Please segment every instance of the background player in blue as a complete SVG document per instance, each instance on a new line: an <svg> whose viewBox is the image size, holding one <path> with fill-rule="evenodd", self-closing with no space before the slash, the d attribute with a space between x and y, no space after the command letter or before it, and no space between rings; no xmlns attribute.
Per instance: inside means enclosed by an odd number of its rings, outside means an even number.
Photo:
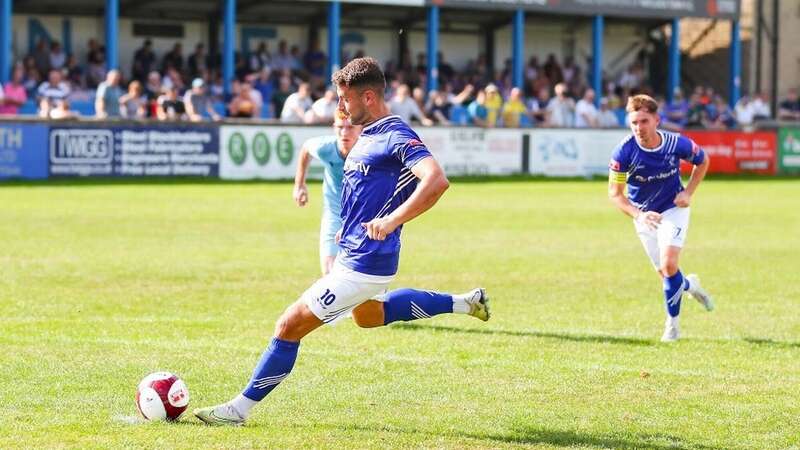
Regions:
<svg viewBox="0 0 800 450"><path fill-rule="evenodd" d="M703 178L709 166L709 157L691 140L679 134L657 130L659 122L658 106L655 100L645 94L629 98L626 109L633 134L629 136L615 149L610 163L609 194L611 201L622 211L633 218L636 231L649 257L662 279L667 316L664 333L661 340L665 342L675 341L680 337L678 320L683 292L687 291L710 312L713 308L713 300L701 286L697 275L691 274L684 278L678 266L679 258L688 230L691 198ZM685 160L695 165L685 189L680 180L680 160ZM627 184L627 197L624 191Z"/></svg>
<svg viewBox="0 0 800 450"><path fill-rule="evenodd" d="M341 211L341 199L345 159L355 143L361 131L361 126L352 124L344 112L337 111L333 125L335 136L323 136L307 140L303 145L299 154L293 193L294 200L301 207L306 205L308 201L308 190L306 184L306 173L312 156L324 164L323 190L323 209L320 230L320 263L323 276L328 274L331 269L339 248L336 238L336 233L342 228Z"/></svg>
<svg viewBox="0 0 800 450"><path fill-rule="evenodd" d="M356 58L332 76L339 98L339 109L346 112L353 124L364 126L361 134L345 160L342 206L341 250L330 273L317 281L294 303L286 309L276 324L274 336L242 393L226 403L196 410L194 414L205 423L217 425L242 425L253 407L289 375L295 363L301 339L325 323L331 323L352 312L356 324L362 327L378 327L394 322L421 319L444 313L464 313L485 321L489 319L488 300L483 289L475 289L465 294L455 295L409 289L402 289L384 294L398 267L402 226L432 207L450 185L442 169L413 130L398 117L389 115L384 98L385 78L377 62L371 58Z"/></svg>

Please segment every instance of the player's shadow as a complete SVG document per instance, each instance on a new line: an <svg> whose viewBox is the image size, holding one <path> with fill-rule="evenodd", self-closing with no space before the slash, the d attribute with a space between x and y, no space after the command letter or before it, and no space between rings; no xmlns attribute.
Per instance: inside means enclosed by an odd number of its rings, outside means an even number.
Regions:
<svg viewBox="0 0 800 450"><path fill-rule="evenodd" d="M800 341L778 341L771 339L767 338L749 337L744 337L743 340L748 343L762 346L766 346L780 348L800 348Z"/></svg>
<svg viewBox="0 0 800 450"><path fill-rule="evenodd" d="M580 334L560 332L524 331L508 330L486 329L462 328L434 325L424 325L407 323L395 324L392 328L407 330L426 330L465 333L495 335L503 335L519 337L530 337L554 339L576 342L603 343L642 346L653 346L654 342L646 339L631 337L616 336L593 334Z"/></svg>
<svg viewBox="0 0 800 450"><path fill-rule="evenodd" d="M530 427L513 427L510 431L503 433L469 433L456 431L452 433L456 437L479 441L479 446L491 448L504 444L541 445L548 445L560 447L610 448L624 450L642 449L647 450L725 450L731 448L705 445L694 442L687 442L682 438L670 435L638 433L631 437L625 437L602 433L591 434L568 430L555 430L532 426ZM373 436L382 433L390 433L412 435L420 437L427 436L436 439L446 437L441 434L412 427L401 427L391 426L349 424L345 426L331 426L335 428L363 432ZM425 442L419 442L423 447Z"/></svg>
<svg viewBox="0 0 800 450"><path fill-rule="evenodd" d="M706 450L723 450L723 447L709 446L692 442L687 442L679 437L663 434L649 434L639 433L630 438L606 434L591 434L568 430L555 430L538 427L525 427L513 429L510 433L500 434L490 434L486 436L476 435L469 436L476 439L486 439L498 442L517 444L546 444L555 446L568 447L576 446L594 448L609 448L625 450L641 449L652 450L687 450L691 449Z"/></svg>

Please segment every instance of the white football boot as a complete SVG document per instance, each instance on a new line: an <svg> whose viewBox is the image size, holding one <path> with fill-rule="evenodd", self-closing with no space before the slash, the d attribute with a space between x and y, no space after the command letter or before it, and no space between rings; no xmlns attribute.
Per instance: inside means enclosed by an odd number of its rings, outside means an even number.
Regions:
<svg viewBox="0 0 800 450"><path fill-rule="evenodd" d="M194 410L194 415L200 420L206 424L211 425L216 425L239 426L243 425L245 421L236 410L233 406L228 403Z"/></svg>
<svg viewBox="0 0 800 450"><path fill-rule="evenodd" d="M484 288L477 288L464 295L466 303L468 304L470 309L468 314L483 321L488 321L491 316L488 303L489 302L489 298Z"/></svg>
<svg viewBox="0 0 800 450"><path fill-rule="evenodd" d="M678 317L667 317L665 324L665 329L663 334L661 338L661 342L674 342L678 340L680 336L678 321Z"/></svg>
<svg viewBox="0 0 800 450"><path fill-rule="evenodd" d="M688 291L691 296L696 300L708 311L712 311L714 308L714 303L713 299L708 292L703 289L700 283L699 277L695 274L690 274L686 277L689 282L692 289Z"/></svg>

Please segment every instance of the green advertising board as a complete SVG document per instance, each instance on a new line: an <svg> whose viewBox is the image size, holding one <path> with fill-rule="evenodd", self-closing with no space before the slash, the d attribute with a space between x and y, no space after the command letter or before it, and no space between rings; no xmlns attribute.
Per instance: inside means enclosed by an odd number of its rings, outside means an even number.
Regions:
<svg viewBox="0 0 800 450"><path fill-rule="evenodd" d="M800 174L800 128L781 128L778 135L779 141L779 164L778 168L780 173L785 173Z"/></svg>

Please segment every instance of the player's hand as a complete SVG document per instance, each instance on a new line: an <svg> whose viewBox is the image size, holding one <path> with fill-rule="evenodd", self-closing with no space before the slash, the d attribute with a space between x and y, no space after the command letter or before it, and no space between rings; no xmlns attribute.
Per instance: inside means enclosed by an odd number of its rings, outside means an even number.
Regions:
<svg viewBox="0 0 800 450"><path fill-rule="evenodd" d="M362 226L366 229L367 235L370 239L381 241L385 240L387 236L393 232L398 227L387 217L373 219L366 223L362 223Z"/></svg>
<svg viewBox="0 0 800 450"><path fill-rule="evenodd" d="M293 197L296 203L301 207L306 205L308 201L308 192L307 187L304 183L300 185L295 185L293 192Z"/></svg>
<svg viewBox="0 0 800 450"><path fill-rule="evenodd" d="M335 243L338 244L340 243L342 235L342 230L341 228L336 232L335 237Z"/></svg>
<svg viewBox="0 0 800 450"><path fill-rule="evenodd" d="M691 199L691 195L686 191L680 191L676 196L674 200L675 206L685 208L690 206Z"/></svg>
<svg viewBox="0 0 800 450"><path fill-rule="evenodd" d="M641 212L636 216L635 220L640 223L644 225L651 230L656 230L662 219L661 214L654 211L648 211L646 212Z"/></svg>

